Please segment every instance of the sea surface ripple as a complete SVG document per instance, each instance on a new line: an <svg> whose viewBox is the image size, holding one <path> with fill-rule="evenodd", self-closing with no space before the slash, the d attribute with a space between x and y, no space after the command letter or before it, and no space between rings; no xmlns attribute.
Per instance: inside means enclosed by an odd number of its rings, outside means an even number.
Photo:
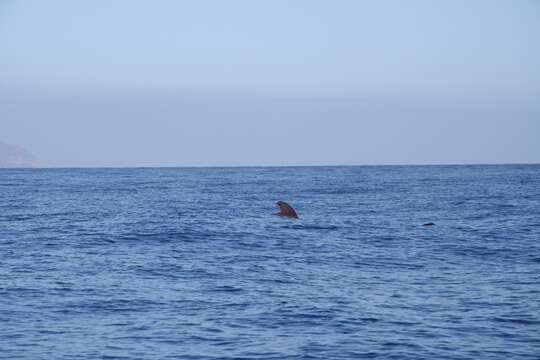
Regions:
<svg viewBox="0 0 540 360"><path fill-rule="evenodd" d="M471 166L271 167L234 168L0 169L0 359L459 359L540 359L540 165L477 165ZM277 199L287 201L296 208L301 220L275 217ZM435 226L420 226L433 221Z"/></svg>

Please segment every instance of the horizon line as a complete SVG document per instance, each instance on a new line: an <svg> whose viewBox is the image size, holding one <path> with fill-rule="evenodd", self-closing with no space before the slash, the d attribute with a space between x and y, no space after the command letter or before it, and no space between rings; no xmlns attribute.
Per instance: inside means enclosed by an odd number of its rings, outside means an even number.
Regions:
<svg viewBox="0 0 540 360"><path fill-rule="evenodd" d="M142 166L63 166L43 167L39 166L35 167L0 167L0 170L7 169L29 170L44 169L42 170L65 169L146 169L175 168L275 168L310 167L387 167L410 166L496 166L519 165L540 165L540 162L493 163L489 163L435 163L419 164L415 163L395 164L335 164L299 165L186 165Z"/></svg>

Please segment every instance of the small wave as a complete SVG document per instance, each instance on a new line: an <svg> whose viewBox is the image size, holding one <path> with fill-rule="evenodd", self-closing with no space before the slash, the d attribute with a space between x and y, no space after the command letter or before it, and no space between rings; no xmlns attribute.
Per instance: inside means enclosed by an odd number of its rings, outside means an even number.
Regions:
<svg viewBox="0 0 540 360"><path fill-rule="evenodd" d="M382 346L391 347L406 347L415 349L419 349L423 347L420 346L415 344L402 342L386 342L382 344Z"/></svg>
<svg viewBox="0 0 540 360"><path fill-rule="evenodd" d="M327 226L321 225L312 225L310 224L306 225L300 224L297 224L293 225L286 225L282 227L291 229L300 230L338 230L340 227L333 225L325 225Z"/></svg>
<svg viewBox="0 0 540 360"><path fill-rule="evenodd" d="M380 321L380 319L379 319L371 317L362 317L360 318L348 318L344 320L340 320L338 323L341 325L353 325L372 324Z"/></svg>
<svg viewBox="0 0 540 360"><path fill-rule="evenodd" d="M126 360L130 359L130 357L122 356L117 356L109 355L103 354L105 355L102 355L101 359L108 360Z"/></svg>
<svg viewBox="0 0 540 360"><path fill-rule="evenodd" d="M497 322L508 323L514 323L528 325L536 325L540 324L540 320L521 319L505 318L497 317L492 319Z"/></svg>
<svg viewBox="0 0 540 360"><path fill-rule="evenodd" d="M55 218L57 217L71 219L75 217L80 214L73 211L69 211L65 212L42 213L34 214L36 213L28 214L15 214L7 215L0 217L7 221L24 221L36 219L44 219Z"/></svg>
<svg viewBox="0 0 540 360"><path fill-rule="evenodd" d="M202 231L191 230L187 231L180 231L158 232L147 232L149 233L141 232L134 232L121 235L119 238L123 240L138 241L153 241L161 243L165 243L174 241L191 242L195 242L203 239L207 239L211 237L215 236L215 234L207 231Z"/></svg>
<svg viewBox="0 0 540 360"><path fill-rule="evenodd" d="M150 300L142 299L130 300L132 299L117 299L113 300L99 300L74 303L72 307L75 313L108 313L131 312L144 312L162 305L162 303Z"/></svg>
<svg viewBox="0 0 540 360"><path fill-rule="evenodd" d="M425 265L420 264L404 263L399 263L391 261L385 261L368 259L361 261L357 261L352 264L355 267L364 267L369 268L373 267L384 268L394 268L410 270L420 270L425 268Z"/></svg>
<svg viewBox="0 0 540 360"><path fill-rule="evenodd" d="M415 322L397 321L389 321L388 323L395 325L402 326L416 326L421 324L419 322Z"/></svg>
<svg viewBox="0 0 540 360"><path fill-rule="evenodd" d="M240 292L244 291L243 289L232 286L227 286L227 285L225 286L221 286L211 290L209 291L214 292L228 292L226 293L235 292Z"/></svg>
<svg viewBox="0 0 540 360"><path fill-rule="evenodd" d="M34 218L34 216L30 215L26 215L22 214L18 215L19 214L13 214L15 215L10 215L2 216L1 219L5 221L23 221L30 220Z"/></svg>

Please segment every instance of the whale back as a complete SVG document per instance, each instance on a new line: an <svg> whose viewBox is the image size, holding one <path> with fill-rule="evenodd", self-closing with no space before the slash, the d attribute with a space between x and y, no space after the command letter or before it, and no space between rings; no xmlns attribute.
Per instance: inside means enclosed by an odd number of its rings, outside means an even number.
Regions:
<svg viewBox="0 0 540 360"><path fill-rule="evenodd" d="M276 204L280 207L280 211L277 213L273 214L273 215L298 219L299 218L295 210L287 203L283 201L278 201Z"/></svg>

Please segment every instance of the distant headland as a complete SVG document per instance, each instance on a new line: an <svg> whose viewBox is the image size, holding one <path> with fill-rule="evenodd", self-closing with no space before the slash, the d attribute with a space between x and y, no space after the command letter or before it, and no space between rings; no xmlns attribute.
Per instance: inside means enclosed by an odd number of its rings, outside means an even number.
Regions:
<svg viewBox="0 0 540 360"><path fill-rule="evenodd" d="M36 159L30 152L25 149L21 147L16 145L12 145L0 142L0 168L33 168L38 166L38 163Z"/></svg>

